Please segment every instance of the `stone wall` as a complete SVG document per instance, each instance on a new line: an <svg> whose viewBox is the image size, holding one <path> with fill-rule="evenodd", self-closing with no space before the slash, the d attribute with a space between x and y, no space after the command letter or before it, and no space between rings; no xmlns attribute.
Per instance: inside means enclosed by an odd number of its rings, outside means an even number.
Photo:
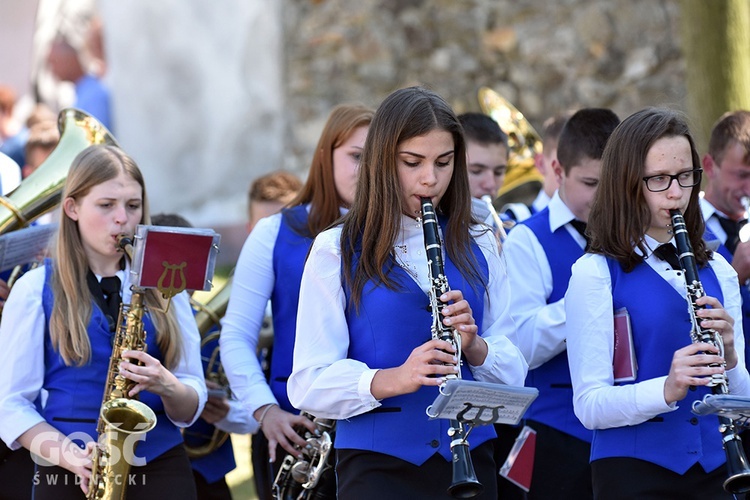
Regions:
<svg viewBox="0 0 750 500"><path fill-rule="evenodd" d="M408 85L425 84L444 96L458 112L480 111L476 92L484 85L494 89L520 109L538 131L545 118L562 110L587 106L610 107L623 117L647 105L666 105L685 109L684 65L680 48L679 0L386 0L214 0L159 0L96 0L104 20L117 138L144 168L155 211L175 211L187 216L197 225L218 227L223 232L221 263L234 262L243 239L247 188L252 179L272 169L285 168L305 177L314 145L331 108L338 103L357 101L374 107L393 90Z"/></svg>
<svg viewBox="0 0 750 500"><path fill-rule="evenodd" d="M557 0L551 3L532 0L339 0L284 0L284 86L290 155L286 157L287 166L303 172L328 109L341 101L357 101L374 106L395 88L417 84L427 85L445 97L457 112L480 111L476 92L482 85L493 88L521 110L538 131L545 118L560 111L584 106L612 108L622 118L647 105L666 105L684 110L686 102L678 0Z"/></svg>

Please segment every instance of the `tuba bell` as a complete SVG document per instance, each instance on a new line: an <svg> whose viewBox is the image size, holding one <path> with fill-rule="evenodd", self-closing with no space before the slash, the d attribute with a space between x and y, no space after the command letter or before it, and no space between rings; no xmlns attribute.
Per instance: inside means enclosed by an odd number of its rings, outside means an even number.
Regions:
<svg viewBox="0 0 750 500"><path fill-rule="evenodd" d="M66 108L58 114L58 128L60 132L60 141L47 159L9 195L0 197L0 235L24 227L37 218L53 209L59 204L60 198L70 165L75 157L88 146L99 144L107 144L120 147L111 133L96 119L84 112L73 108Z"/></svg>
<svg viewBox="0 0 750 500"><path fill-rule="evenodd" d="M230 277L219 291L205 304L191 298L191 304L196 311L195 318L201 337L201 349L203 360L206 366L204 375L206 380L214 382L221 387L222 395L226 397L230 397L228 380L220 362L218 341L220 333L214 327L220 327L220 321L226 311L232 285L232 278ZM184 447L189 458L198 458L208 455L223 445L229 437L228 433L212 425L213 430L211 434L206 436L185 432L185 442ZM203 356L204 347L213 343L217 344L208 356Z"/></svg>
<svg viewBox="0 0 750 500"><path fill-rule="evenodd" d="M495 207L499 209L509 203L520 202L528 205L533 201L542 185L543 178L535 166L535 155L542 152L542 139L521 112L508 101L493 90L487 87L481 87L478 92L478 98L481 110L494 119L508 136L509 158L505 180L498 193L498 197L495 201Z"/></svg>

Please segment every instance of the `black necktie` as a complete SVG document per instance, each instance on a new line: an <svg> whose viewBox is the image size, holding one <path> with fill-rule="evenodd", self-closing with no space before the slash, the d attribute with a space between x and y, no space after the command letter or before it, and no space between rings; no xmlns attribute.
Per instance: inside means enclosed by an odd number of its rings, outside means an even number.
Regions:
<svg viewBox="0 0 750 500"><path fill-rule="evenodd" d="M585 238L586 242L585 249L583 250L588 251L590 247L590 237L586 233L587 223L579 220L574 219L570 221L570 223L578 233Z"/></svg>
<svg viewBox="0 0 750 500"><path fill-rule="evenodd" d="M120 292L121 282L118 276L101 278L100 285L104 298L106 308L104 311L110 324L110 330L114 331L114 327L116 327L116 322L119 315L119 310L121 301Z"/></svg>
<svg viewBox="0 0 750 500"><path fill-rule="evenodd" d="M736 247L739 242L739 233L741 228L747 223L747 219L743 219L736 221L730 219L716 214L721 226L727 235L725 245L730 252L734 254Z"/></svg>
<svg viewBox="0 0 750 500"><path fill-rule="evenodd" d="M659 246L653 253L660 259L669 263L671 267L675 270L681 270L682 268L678 258L677 251L675 247L672 243L666 243Z"/></svg>

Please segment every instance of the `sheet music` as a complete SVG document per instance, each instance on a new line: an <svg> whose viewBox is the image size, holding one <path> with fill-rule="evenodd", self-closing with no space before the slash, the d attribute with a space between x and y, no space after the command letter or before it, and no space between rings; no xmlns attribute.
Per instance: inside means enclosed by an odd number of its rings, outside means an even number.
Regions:
<svg viewBox="0 0 750 500"><path fill-rule="evenodd" d="M47 248L50 240L53 235L57 230L57 224L45 224L16 230L0 236L0 271L11 269L18 265L22 265L36 260L43 255Z"/></svg>
<svg viewBox="0 0 750 500"><path fill-rule="evenodd" d="M735 420L735 424L745 427L750 423L750 397L737 396L726 394L708 394L701 400L693 402L692 412L698 416L715 415L724 416Z"/></svg>
<svg viewBox="0 0 750 500"><path fill-rule="evenodd" d="M538 390L534 388L510 386L484 382L461 380L450 380L441 387L441 393L428 409L428 415L433 418L446 418L468 422L480 425L494 423L517 424L538 394Z"/></svg>

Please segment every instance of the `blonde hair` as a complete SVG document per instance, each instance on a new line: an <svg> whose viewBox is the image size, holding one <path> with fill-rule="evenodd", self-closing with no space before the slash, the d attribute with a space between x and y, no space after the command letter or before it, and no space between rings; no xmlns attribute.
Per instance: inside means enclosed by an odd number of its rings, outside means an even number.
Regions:
<svg viewBox="0 0 750 500"><path fill-rule="evenodd" d="M62 357L66 365L82 366L90 361L91 349L87 328L93 311L93 297L87 285L89 265L80 237L77 224L62 211L58 234L52 253L54 262L51 284L55 296L49 325L50 335L53 347ZM93 187L115 178L122 172L140 184L142 188L142 217L140 223L149 224L148 203L143 176L134 161L119 149L113 146L96 145L88 147L76 156L70 168L62 196L63 200L70 198L77 200L87 195ZM144 297L157 331L157 343L162 353L165 366L171 369L177 366L182 352L182 339L173 307L165 314L165 300L154 290L147 290Z"/></svg>
<svg viewBox="0 0 750 500"><path fill-rule="evenodd" d="M302 187L302 181L295 175L289 172L283 171L275 171L259 177L253 181L250 187L248 195L249 202L279 202L285 204L289 203L297 194Z"/></svg>

